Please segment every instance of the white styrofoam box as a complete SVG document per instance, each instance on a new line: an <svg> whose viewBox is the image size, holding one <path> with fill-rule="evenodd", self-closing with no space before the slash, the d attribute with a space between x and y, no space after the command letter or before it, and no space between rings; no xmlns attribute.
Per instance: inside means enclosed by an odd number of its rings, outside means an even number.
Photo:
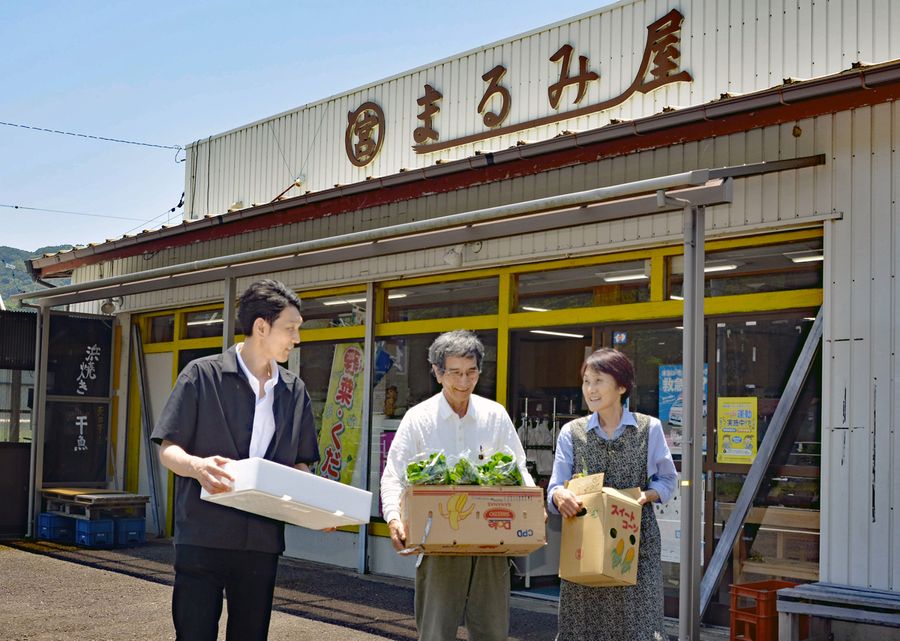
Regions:
<svg viewBox="0 0 900 641"><path fill-rule="evenodd" d="M256 457L228 462L224 468L234 477L233 490L211 494L202 489L201 499L312 529L322 529L341 526L369 523L372 496L370 492L346 485L261 458Z"/></svg>

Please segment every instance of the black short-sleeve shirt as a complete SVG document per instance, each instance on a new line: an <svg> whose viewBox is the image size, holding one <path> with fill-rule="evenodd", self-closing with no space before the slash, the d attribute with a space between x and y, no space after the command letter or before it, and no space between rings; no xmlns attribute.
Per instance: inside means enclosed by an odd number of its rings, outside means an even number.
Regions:
<svg viewBox="0 0 900 641"><path fill-rule="evenodd" d="M255 407L255 395L237 361L236 350L233 346L226 353L197 359L189 363L181 373L150 438L159 445L166 440L178 445L191 455L203 457L218 455L233 459L248 459ZM201 486L197 480L175 475L175 543L219 548L281 553L284 549L284 526L281 522L199 499ZM280 368L278 381L274 389L273 413L276 429L264 458L289 466L299 463L314 463L319 459L317 438L309 395L302 380L284 368Z"/></svg>

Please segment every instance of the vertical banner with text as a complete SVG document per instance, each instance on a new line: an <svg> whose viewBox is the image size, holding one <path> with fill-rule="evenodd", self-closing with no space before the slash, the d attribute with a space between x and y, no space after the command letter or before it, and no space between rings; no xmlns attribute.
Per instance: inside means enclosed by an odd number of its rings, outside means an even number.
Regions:
<svg viewBox="0 0 900 641"><path fill-rule="evenodd" d="M358 343L335 344L335 349L326 402L323 412L319 442L320 458L318 474L325 478L350 485L358 453L361 431L362 418L363 390L362 386L364 369L363 346Z"/></svg>

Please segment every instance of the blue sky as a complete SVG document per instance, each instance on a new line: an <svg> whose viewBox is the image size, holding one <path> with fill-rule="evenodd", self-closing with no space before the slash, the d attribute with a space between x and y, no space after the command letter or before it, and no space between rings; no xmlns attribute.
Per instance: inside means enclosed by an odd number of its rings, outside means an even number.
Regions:
<svg viewBox="0 0 900 641"><path fill-rule="evenodd" d="M0 122L169 146L182 145L354 88L430 62L609 4L608 0L590 0L490 2L467 0L440 3L349 0L345 2L198 0L145 2L86 1L6 2L0 6L0 75L4 80L0 101ZM0 244L31 250L47 245L96 242L167 222L165 212L177 204L184 185L184 167L173 150L113 143L0 124ZM55 213L47 210L59 210L90 215Z"/></svg>

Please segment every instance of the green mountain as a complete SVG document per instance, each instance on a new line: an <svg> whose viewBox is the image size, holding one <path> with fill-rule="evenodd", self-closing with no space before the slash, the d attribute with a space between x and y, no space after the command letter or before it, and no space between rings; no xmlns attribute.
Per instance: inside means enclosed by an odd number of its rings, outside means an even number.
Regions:
<svg viewBox="0 0 900 641"><path fill-rule="evenodd" d="M26 259L71 248L70 245L41 247L33 252L5 246L0 246L0 295L9 309L17 306L16 301L9 301L8 297L13 294L43 289L45 288L31 279L25 264ZM56 279L52 282L59 285L69 284L70 279Z"/></svg>

